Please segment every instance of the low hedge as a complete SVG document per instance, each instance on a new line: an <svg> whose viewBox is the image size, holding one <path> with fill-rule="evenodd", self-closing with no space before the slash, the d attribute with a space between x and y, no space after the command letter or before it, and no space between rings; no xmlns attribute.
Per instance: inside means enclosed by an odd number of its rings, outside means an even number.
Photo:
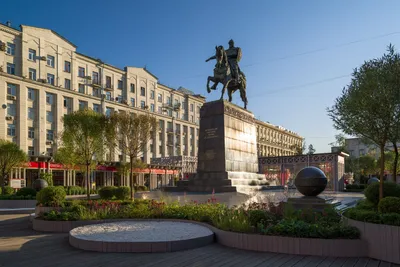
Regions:
<svg viewBox="0 0 400 267"><path fill-rule="evenodd" d="M15 195L20 196L36 196L36 192L37 193L35 189L27 187L26 187L19 189L16 193Z"/></svg>
<svg viewBox="0 0 400 267"><path fill-rule="evenodd" d="M346 190L364 190L366 187L366 185L362 184L349 184L347 185L346 186Z"/></svg>
<svg viewBox="0 0 400 267"><path fill-rule="evenodd" d="M115 199L124 200L130 198L130 187L124 186L117 187L113 186L106 186L102 188L98 190L98 192L101 199Z"/></svg>
<svg viewBox="0 0 400 267"><path fill-rule="evenodd" d="M374 183L372 184L371 184L366 188L364 192L365 196L368 200L376 205L378 205L379 201L379 191L380 183ZM383 197L400 197L400 185L397 184L392 182L384 182L383 185Z"/></svg>

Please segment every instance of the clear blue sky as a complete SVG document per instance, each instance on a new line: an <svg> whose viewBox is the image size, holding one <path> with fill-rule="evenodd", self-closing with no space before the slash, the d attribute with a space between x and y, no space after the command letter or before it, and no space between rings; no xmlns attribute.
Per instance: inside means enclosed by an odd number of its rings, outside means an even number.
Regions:
<svg viewBox="0 0 400 267"><path fill-rule="evenodd" d="M55 1L39 1L33 5L30 1L12 0L0 8L0 20L4 23L10 19L15 27L22 24L53 29L77 45L79 52L101 59L119 67L130 66L145 67L159 77L160 82L175 88L182 86L204 95L211 101L220 97L219 91L208 95L205 88L207 76L212 74L214 62L203 62L213 54L215 45L227 45L229 39L233 38L237 46L242 47L243 55L240 65L248 80L249 108L259 119L283 126L297 132L305 138L308 146L311 142L319 153L331 150L328 143L332 142L336 133L325 109L332 104L350 78L348 74L365 60L380 56L384 53L388 44L392 43L400 50L400 1L392 0L379 1L373 0L349 0L326 1L317 0L291 1L240 1L234 0L204 1L173 0L165 1L65 1L61 4ZM236 95L233 101L241 105L240 97Z"/></svg>

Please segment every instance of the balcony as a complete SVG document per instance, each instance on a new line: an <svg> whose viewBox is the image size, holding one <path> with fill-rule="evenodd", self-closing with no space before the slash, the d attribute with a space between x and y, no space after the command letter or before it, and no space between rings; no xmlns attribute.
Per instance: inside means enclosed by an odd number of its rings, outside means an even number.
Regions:
<svg viewBox="0 0 400 267"><path fill-rule="evenodd" d="M173 146L173 141L169 140L167 142L167 146Z"/></svg>
<svg viewBox="0 0 400 267"><path fill-rule="evenodd" d="M106 84L105 88L104 89L104 90L109 91L110 91L114 90L114 86L110 84Z"/></svg>
<svg viewBox="0 0 400 267"><path fill-rule="evenodd" d="M181 131L180 130L176 130L175 134L178 135L182 134L181 133Z"/></svg>
<svg viewBox="0 0 400 267"><path fill-rule="evenodd" d="M96 80L93 80L92 82L92 86L95 87L101 87L101 85L100 81Z"/></svg>
<svg viewBox="0 0 400 267"><path fill-rule="evenodd" d="M173 134L174 133L173 129L167 129L167 134Z"/></svg>

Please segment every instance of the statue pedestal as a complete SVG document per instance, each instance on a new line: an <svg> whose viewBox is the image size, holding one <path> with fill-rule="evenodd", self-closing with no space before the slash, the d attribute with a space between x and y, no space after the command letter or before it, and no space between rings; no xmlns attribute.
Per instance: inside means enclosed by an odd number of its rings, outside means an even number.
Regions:
<svg viewBox="0 0 400 267"><path fill-rule="evenodd" d="M340 204L336 202L335 205L332 202L333 199L324 199L316 196L312 196L308 197L306 196L302 196L304 197L298 197L290 198L288 199L286 204L288 204L292 206L295 210L299 210L310 209L316 211L322 212L325 208L333 206Z"/></svg>
<svg viewBox="0 0 400 267"><path fill-rule="evenodd" d="M248 188L251 181L259 182L258 178L265 179L264 175L259 174L256 138L256 128L254 120L254 116L252 113L226 101L212 101L204 104L201 109L200 116L200 127L198 151L198 160L197 173L194 179L190 180L188 187L189 191L206 192L236 192L239 187Z"/></svg>

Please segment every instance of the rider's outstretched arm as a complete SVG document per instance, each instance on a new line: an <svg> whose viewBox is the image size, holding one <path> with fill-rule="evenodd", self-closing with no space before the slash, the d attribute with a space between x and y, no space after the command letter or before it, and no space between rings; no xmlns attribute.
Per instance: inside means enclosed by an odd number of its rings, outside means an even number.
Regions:
<svg viewBox="0 0 400 267"><path fill-rule="evenodd" d="M213 56L209 58L205 61L207 62L213 59L216 59L216 56Z"/></svg>

